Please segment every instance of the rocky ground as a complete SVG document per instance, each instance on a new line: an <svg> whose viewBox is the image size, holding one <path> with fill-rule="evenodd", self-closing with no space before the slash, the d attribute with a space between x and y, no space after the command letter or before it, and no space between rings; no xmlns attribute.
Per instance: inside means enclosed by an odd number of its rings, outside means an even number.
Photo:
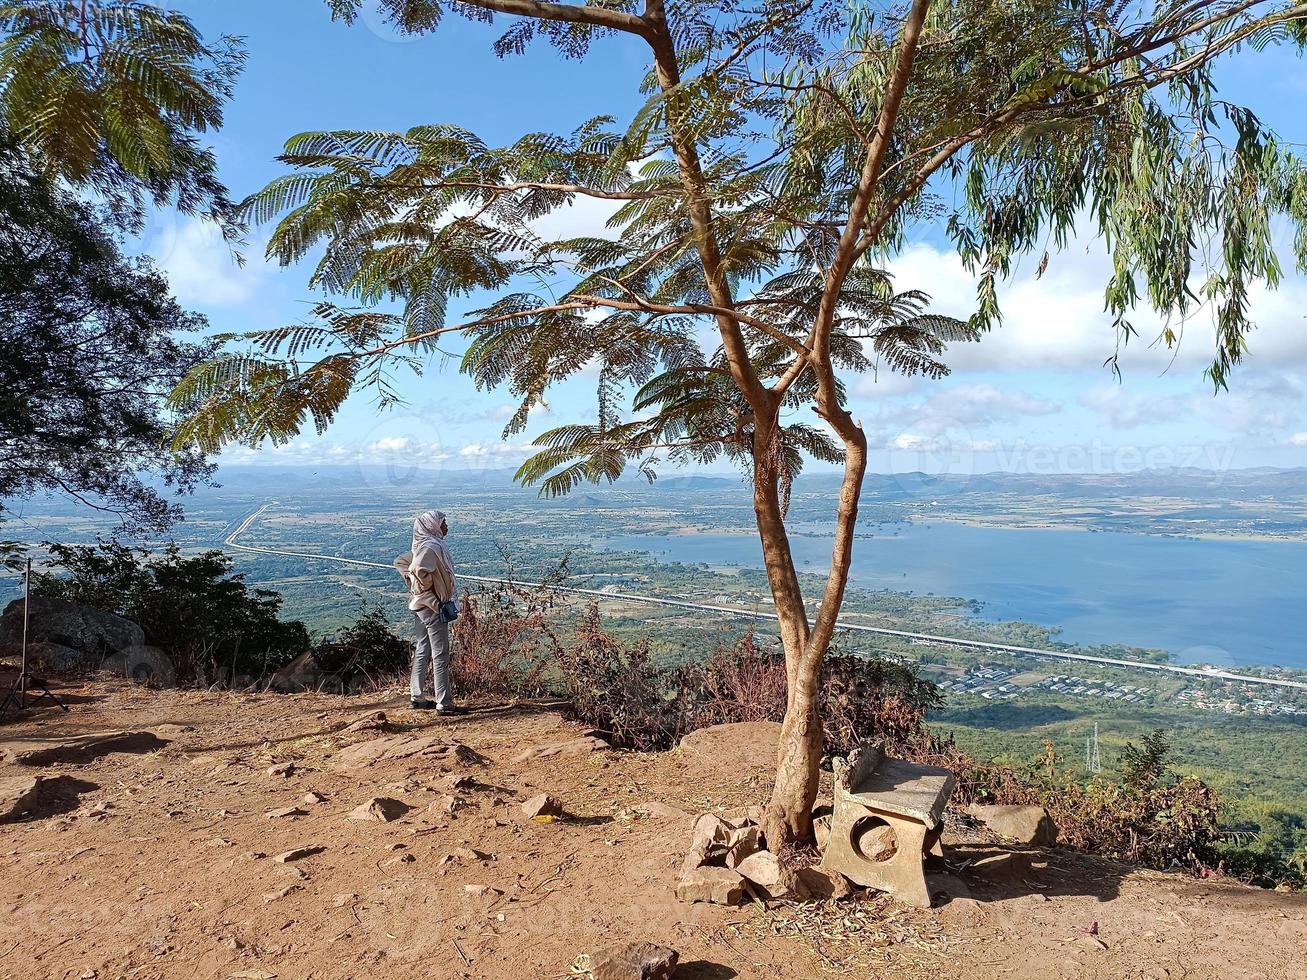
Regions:
<svg viewBox="0 0 1307 980"><path fill-rule="evenodd" d="M0 824L0 978L504 978L574 977L577 956L615 942L648 940L680 951L679 980L821 977L829 974L905 978L1307 978L1307 898L1136 870L1057 848L995 861L982 859L1006 851L974 829L955 828L945 837L946 863L932 870L936 908L917 911L867 892L839 901L728 906L678 902L674 890L697 814L739 811L766 798L773 732L766 726L734 726L697 734L689 746L664 754L614 753L543 705L489 705L454 720L412 711L401 698L156 692L116 682L65 688L71 713L43 707L0 727ZM544 793L559 800L565 815L532 820L520 804ZM107 742L74 738L112 730L129 734Z"/></svg>

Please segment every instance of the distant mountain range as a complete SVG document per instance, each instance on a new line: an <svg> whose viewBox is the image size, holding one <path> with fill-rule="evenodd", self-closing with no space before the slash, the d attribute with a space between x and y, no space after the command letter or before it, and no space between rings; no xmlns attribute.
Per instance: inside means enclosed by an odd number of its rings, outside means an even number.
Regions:
<svg viewBox="0 0 1307 980"><path fill-rule="evenodd" d="M972 475L911 472L898 474L868 473L864 480L864 494L886 500L1005 494L1029 496L1100 497L1105 495L1175 497L1202 499L1242 499L1307 495L1307 468L1261 467L1220 471L1195 468L1154 469L1120 474L1037 474L997 471ZM228 488L269 494L328 489L347 490L361 488L467 486L513 489L513 468L466 470L432 469L397 470L383 466L233 466L221 468L217 480ZM617 487L626 491L668 492L737 490L744 486L741 476L730 474L667 475L651 484L635 474L621 479ZM839 487L841 477L836 472L803 475L796 483L796 492L825 492ZM591 502L602 505L602 487L577 490L574 496L595 495Z"/></svg>

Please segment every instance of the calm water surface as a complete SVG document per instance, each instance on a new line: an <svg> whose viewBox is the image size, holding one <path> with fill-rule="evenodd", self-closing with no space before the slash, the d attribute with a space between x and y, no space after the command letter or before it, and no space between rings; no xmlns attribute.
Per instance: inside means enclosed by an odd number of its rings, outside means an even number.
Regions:
<svg viewBox="0 0 1307 980"><path fill-rule="evenodd" d="M1019 620L1062 628L1064 639L1080 643L1117 643L1170 650L1174 661L1307 667L1307 542L1196 540L1134 534L987 528L940 523L900 525L855 543L852 578L858 586L976 599L984 603L983 619ZM643 552L667 561L702 562L715 566L762 567L757 538L743 533L674 536L632 535L597 538L595 547ZM830 537L794 537L791 544L802 572L822 573L829 567Z"/></svg>

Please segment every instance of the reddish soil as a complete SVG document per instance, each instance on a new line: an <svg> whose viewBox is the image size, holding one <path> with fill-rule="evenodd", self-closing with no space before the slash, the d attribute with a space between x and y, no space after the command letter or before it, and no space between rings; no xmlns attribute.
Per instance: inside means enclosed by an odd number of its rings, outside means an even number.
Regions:
<svg viewBox="0 0 1307 980"><path fill-rule="evenodd" d="M61 778L65 796L20 822L0 826L0 978L503 978L565 978L578 953L632 938L662 943L680 950L679 980L848 976L911 978L1307 978L1307 899L1173 874L1143 872L1057 848L1033 855L1033 865L1004 881L986 880L961 866L996 847L971 830L946 836L950 866L934 878L942 893L934 910L905 909L875 894L819 904L728 907L679 904L672 893L694 814L760 803L767 793L768 728L740 726L699 738L693 748L658 755L603 751L514 762L523 751L581 736L582 730L541 705L486 706L465 717L444 720L384 697L278 696L147 691L108 684L69 688L71 714L42 708L0 728L0 743L93 732L152 729L170 742L165 748L41 766L0 763L0 778L37 773ZM391 730L466 744L484 763L409 757L344 770L334 761L343 748L387 733L340 729L379 707L389 715ZM399 799L413 808L389 824L346 819L352 809L376 795ZM526 821L517 802L542 791L560 798L570 816L551 822ZM472 776L478 784L453 794L440 782L450 772ZM296 847L314 851L285 864L273 858ZM450 794L466 802L451 815L440 810ZM289 806L305 814L269 818L267 811ZM295 763L289 776L267 771L285 761ZM457 854L469 846L489 857Z"/></svg>

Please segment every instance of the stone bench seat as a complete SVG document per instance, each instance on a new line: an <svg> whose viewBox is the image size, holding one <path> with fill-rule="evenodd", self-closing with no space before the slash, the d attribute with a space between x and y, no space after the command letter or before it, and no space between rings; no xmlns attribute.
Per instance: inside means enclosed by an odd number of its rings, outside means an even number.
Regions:
<svg viewBox="0 0 1307 980"><path fill-rule="evenodd" d="M954 787L954 777L948 770L886 757L880 745L867 744L852 752L847 760L833 759L834 803L830 832L822 863L824 869L838 872L858 884L881 890L908 904L929 908L930 899L925 880L924 861L928 851L943 856L939 841L943 826L943 811Z"/></svg>

